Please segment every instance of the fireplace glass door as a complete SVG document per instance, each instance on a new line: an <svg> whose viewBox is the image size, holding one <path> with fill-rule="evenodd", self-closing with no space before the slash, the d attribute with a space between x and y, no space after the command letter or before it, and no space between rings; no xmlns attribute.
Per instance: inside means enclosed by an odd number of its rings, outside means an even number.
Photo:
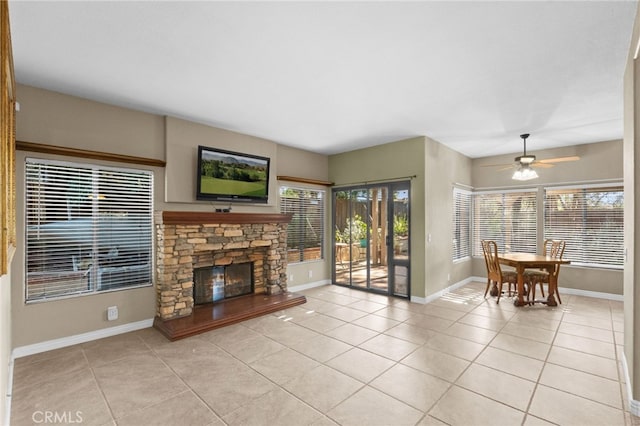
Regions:
<svg viewBox="0 0 640 426"><path fill-rule="evenodd" d="M386 184L370 185L354 188L333 190L333 282L337 284L387 294L408 297L409 293L409 182L395 182Z"/></svg>
<svg viewBox="0 0 640 426"><path fill-rule="evenodd" d="M233 264L225 266L215 266L195 268L193 274L194 285L193 290L194 304L198 305L207 303L216 302L221 300L243 295L252 294L254 290L253 273L253 263L249 262Z"/></svg>

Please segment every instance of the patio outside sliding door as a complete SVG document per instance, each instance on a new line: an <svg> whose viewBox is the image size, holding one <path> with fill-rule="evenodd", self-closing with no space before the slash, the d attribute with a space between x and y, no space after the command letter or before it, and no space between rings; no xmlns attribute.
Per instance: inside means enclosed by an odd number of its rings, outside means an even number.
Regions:
<svg viewBox="0 0 640 426"><path fill-rule="evenodd" d="M337 284L381 293L408 296L408 274L409 268L408 245L409 238L408 213L409 200L408 196L409 182L365 186L333 190L333 252L334 256L333 281Z"/></svg>

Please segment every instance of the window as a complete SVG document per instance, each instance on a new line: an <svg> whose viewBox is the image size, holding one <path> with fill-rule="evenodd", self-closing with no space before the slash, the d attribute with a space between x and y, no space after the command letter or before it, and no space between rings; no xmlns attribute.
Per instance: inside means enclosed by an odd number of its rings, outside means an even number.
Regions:
<svg viewBox="0 0 640 426"><path fill-rule="evenodd" d="M151 172L35 159L28 158L25 169L26 301L34 301L151 284L152 271L152 205L153 177Z"/></svg>
<svg viewBox="0 0 640 426"><path fill-rule="evenodd" d="M572 261L572 265L619 268L623 268L623 226L624 194L622 186L582 187L575 187L545 189L544 214L544 239L561 239L566 241L566 247L563 257Z"/></svg>
<svg viewBox="0 0 640 426"><path fill-rule="evenodd" d="M316 190L283 186L280 189L280 207L281 213L292 213L293 217L288 227L287 247L288 253L288 262L292 263L322 259L322 252L324 233L324 204L325 192L321 190Z"/></svg>
<svg viewBox="0 0 640 426"><path fill-rule="evenodd" d="M473 256L483 256L480 242L484 239L497 241L499 252L523 252L536 253L537 221L536 198L537 191L533 190L513 191L477 193L473 194L474 208L474 221Z"/></svg>
<svg viewBox="0 0 640 426"><path fill-rule="evenodd" d="M470 256L470 239L471 217L471 193L454 187L453 192L453 213L452 217L453 249L453 261L466 258Z"/></svg>

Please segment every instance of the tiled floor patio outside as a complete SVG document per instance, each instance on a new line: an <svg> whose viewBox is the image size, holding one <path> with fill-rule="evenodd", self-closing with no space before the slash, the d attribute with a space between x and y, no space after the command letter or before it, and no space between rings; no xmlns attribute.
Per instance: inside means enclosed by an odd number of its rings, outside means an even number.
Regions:
<svg viewBox="0 0 640 426"><path fill-rule="evenodd" d="M46 414L86 425L376 425L632 425L639 420L628 413L622 365L623 303L562 294L563 304L553 309L542 306L517 308L505 297L498 306L493 298L483 299L484 283L471 283L425 305L336 286L325 286L305 291L307 304L172 343L151 328L15 360L11 423L15 426L42 423Z"/></svg>

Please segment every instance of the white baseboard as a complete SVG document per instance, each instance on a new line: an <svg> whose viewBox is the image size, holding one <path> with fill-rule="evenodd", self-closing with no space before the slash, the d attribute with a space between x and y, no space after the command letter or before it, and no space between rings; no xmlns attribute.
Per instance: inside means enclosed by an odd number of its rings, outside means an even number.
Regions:
<svg viewBox="0 0 640 426"><path fill-rule="evenodd" d="M628 400L629 410L630 413L635 416L640 416L640 401L635 400L632 398L631 379L630 381L628 366L626 358L626 354L623 352L622 360L623 372L625 377L626 391Z"/></svg>
<svg viewBox="0 0 640 426"><path fill-rule="evenodd" d="M153 318L107 328L61 338L19 347L13 349L12 354L12 360L18 358L61 348L117 335L146 328L153 327Z"/></svg>
<svg viewBox="0 0 640 426"><path fill-rule="evenodd" d="M419 303L422 304L426 304L438 299L447 293L463 286L469 283L474 281L473 276L453 284L439 291L424 298L421 297L411 296L411 302Z"/></svg>
<svg viewBox="0 0 640 426"><path fill-rule="evenodd" d="M427 299L422 297L412 296L411 295L410 300L412 303L425 304L427 303Z"/></svg>
<svg viewBox="0 0 640 426"><path fill-rule="evenodd" d="M8 370L8 375L7 392L5 402L5 414L4 425L10 425L12 398L13 375L14 369L14 361L12 357L9 361Z"/></svg>
<svg viewBox="0 0 640 426"><path fill-rule="evenodd" d="M585 290L571 288L557 287L561 295L564 294L576 295L580 296L596 298L618 301L624 301L624 296L622 295L600 292L589 291Z"/></svg>
<svg viewBox="0 0 640 426"><path fill-rule="evenodd" d="M323 280L319 281L303 284L296 286L292 287L288 287L287 290L291 292L297 292L306 290L326 285L331 284L332 284L331 280Z"/></svg>

